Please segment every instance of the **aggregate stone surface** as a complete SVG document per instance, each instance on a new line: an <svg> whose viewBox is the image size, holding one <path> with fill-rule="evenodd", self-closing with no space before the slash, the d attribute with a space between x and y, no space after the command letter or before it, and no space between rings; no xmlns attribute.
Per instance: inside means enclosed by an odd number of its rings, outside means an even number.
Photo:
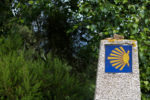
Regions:
<svg viewBox="0 0 150 100"><path fill-rule="evenodd" d="M141 100L140 83L139 75L139 71L138 54L137 41L133 40L116 40L112 41L106 40L101 40L100 47L99 59L98 64L97 79L96 83L95 96L94 100ZM108 44L119 44L124 45L129 44L127 45L132 45L132 73L105 73L105 45Z"/></svg>

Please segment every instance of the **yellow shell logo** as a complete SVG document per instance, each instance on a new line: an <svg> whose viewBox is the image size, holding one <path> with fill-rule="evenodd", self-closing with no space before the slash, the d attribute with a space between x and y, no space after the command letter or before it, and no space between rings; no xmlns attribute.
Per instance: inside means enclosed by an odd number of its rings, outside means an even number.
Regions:
<svg viewBox="0 0 150 100"><path fill-rule="evenodd" d="M123 69L127 63L128 67L129 65L129 58L130 60L129 55L129 51L130 53L129 49L126 53L124 49L124 48L120 46L119 48L115 48L114 51L113 49L110 55L109 57L108 55L108 60L110 60L110 62L114 68L115 67L117 70L119 67L119 70L123 70Z"/></svg>

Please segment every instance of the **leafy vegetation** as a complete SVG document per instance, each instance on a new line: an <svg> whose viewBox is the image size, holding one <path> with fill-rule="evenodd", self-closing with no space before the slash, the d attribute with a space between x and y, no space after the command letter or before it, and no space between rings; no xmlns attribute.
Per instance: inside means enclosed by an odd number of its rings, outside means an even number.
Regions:
<svg viewBox="0 0 150 100"><path fill-rule="evenodd" d="M35 99L40 100L44 99L51 100L93 100L94 93L97 64L99 45L99 41L107 37L111 37L114 33L123 35L127 39L133 39L138 41L139 52L140 72L142 99L146 100L150 98L150 61L150 51L149 53L150 45L150 6L149 8L150 1L146 0L19 0L0 0L0 57L0 98L3 100L31 100Z"/></svg>
<svg viewBox="0 0 150 100"><path fill-rule="evenodd" d="M48 53L46 61L43 61L39 55L38 57L38 54L36 59L32 56L36 54L31 50L26 50L22 49L22 43L23 43L20 35L16 34L11 34L6 37L2 37L0 38L1 44L0 57L1 55L0 66L0 99L3 100L35 100L33 99L40 100L78 100L84 100L84 99L88 100L90 99L85 96L91 93L85 91L89 91L88 88L88 84L84 84L79 78L79 77L74 75L70 73L72 67L68 65L59 60L57 57L52 57L52 55Z"/></svg>
<svg viewBox="0 0 150 100"><path fill-rule="evenodd" d="M91 40L90 38L91 48L95 45L94 49L98 50L98 48L97 44L99 44L99 40L105 38L105 37L109 37L116 33L125 36L125 38L130 39L136 40L138 41L139 53L140 66L141 80L141 90L143 94L142 97L144 99L150 98L150 76L149 78L150 72L150 62L149 64L150 56L150 51L149 53L150 45L150 30L149 26L150 22L149 15L150 15L149 6L150 2L149 1L137 0L104 0L99 1L95 0L90 0L92 1L87 1L81 2L79 11L79 14L83 15L83 20L79 22L81 23L76 25L78 26L76 27L83 27L87 29L87 34L91 34L89 35L93 37L92 38Z"/></svg>

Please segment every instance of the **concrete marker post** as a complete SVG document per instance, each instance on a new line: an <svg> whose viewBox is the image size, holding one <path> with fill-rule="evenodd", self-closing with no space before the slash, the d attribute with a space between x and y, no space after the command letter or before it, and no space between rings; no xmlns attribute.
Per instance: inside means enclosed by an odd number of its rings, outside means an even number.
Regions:
<svg viewBox="0 0 150 100"><path fill-rule="evenodd" d="M119 40L113 39L109 39L111 40L101 40L99 56L98 65L97 76L96 83L95 96L94 100L141 100L140 83L139 75L139 71L138 52L137 41L133 40L125 40L123 39Z"/></svg>

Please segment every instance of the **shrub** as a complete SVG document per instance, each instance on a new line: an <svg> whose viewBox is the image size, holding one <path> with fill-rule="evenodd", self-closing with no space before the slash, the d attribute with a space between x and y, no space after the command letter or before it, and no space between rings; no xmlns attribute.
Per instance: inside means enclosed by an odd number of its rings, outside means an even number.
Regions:
<svg viewBox="0 0 150 100"><path fill-rule="evenodd" d="M27 50L25 51L21 48L23 48L23 43L20 35L15 34L11 34L6 37L2 36L1 35L0 42L0 48L1 46L0 53L0 99L3 100L83 100L89 96L87 92L88 86L86 82L85 84L78 79L80 78L70 73L71 67L64 63L56 57L52 57L51 54L48 55L46 61L42 60L40 56L37 56L37 59L34 59L33 55L32 50Z"/></svg>

